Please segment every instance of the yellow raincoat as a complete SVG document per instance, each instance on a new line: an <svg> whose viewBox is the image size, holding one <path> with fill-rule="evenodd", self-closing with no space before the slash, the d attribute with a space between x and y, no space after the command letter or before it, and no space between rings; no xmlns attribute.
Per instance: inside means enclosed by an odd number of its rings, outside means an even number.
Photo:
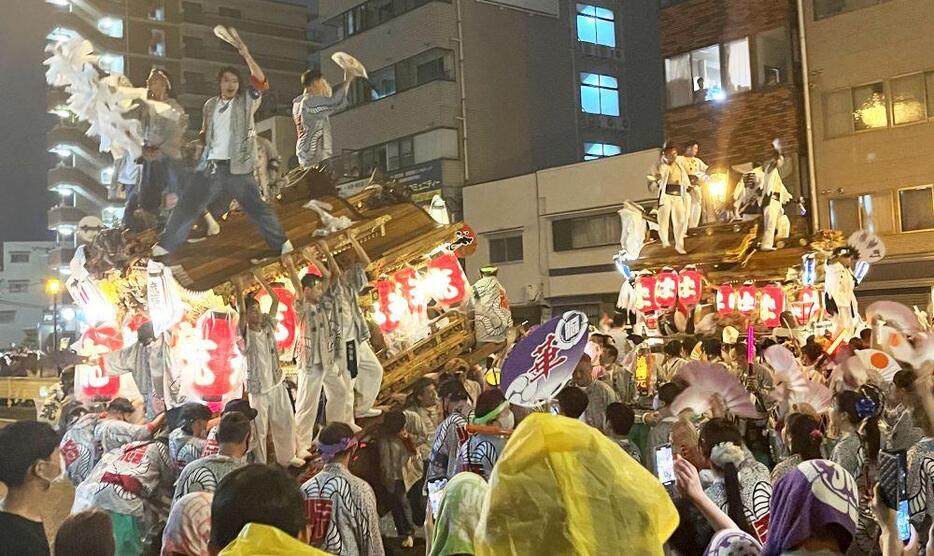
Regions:
<svg viewBox="0 0 934 556"><path fill-rule="evenodd" d="M483 556L546 554L553 555L661 555L663 544L677 527L678 514L667 492L655 477L599 431L577 420L543 413L534 413L522 421L509 440L492 474L475 539L476 555Z"/></svg>
<svg viewBox="0 0 934 556"><path fill-rule="evenodd" d="M220 556L327 556L325 553L291 536L277 528L266 525L254 523L248 523L241 531L235 540L219 553Z"/></svg>

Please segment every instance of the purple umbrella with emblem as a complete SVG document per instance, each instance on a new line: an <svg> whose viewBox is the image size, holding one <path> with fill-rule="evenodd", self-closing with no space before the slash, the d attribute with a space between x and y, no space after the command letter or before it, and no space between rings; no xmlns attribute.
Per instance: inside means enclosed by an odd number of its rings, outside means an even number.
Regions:
<svg viewBox="0 0 934 556"><path fill-rule="evenodd" d="M586 315L579 311L568 311L535 329L517 343L506 359L502 368L500 388L511 403L527 407L535 407L551 399L566 385L582 355L588 338L588 320Z"/></svg>

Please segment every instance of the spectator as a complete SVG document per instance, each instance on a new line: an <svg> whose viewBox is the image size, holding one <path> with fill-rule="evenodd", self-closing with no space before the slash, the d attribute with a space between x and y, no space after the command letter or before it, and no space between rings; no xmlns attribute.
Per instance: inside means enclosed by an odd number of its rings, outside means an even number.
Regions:
<svg viewBox="0 0 934 556"><path fill-rule="evenodd" d="M210 556L209 548L211 527L211 507L213 499L213 492L200 491L187 494L175 500L169 515L163 534L161 556Z"/></svg>
<svg viewBox="0 0 934 556"><path fill-rule="evenodd" d="M790 453L789 457L777 464L771 472L771 481L774 486L781 477L796 468L799 463L815 459L822 459L821 446L824 437L820 429L820 422L811 415L803 413L791 413L785 419L781 434L783 443Z"/></svg>
<svg viewBox="0 0 934 556"><path fill-rule="evenodd" d="M573 419L579 419L587 409L588 401L587 395L584 390L576 386L568 385L559 392L556 398L560 414Z"/></svg>
<svg viewBox="0 0 934 556"><path fill-rule="evenodd" d="M433 440L428 465L428 472L426 476L426 483L431 483L437 481L442 483L447 481L457 473L457 451L460 444L460 438L466 434L467 416L473 409L467 392L459 381L449 380L440 385L438 389L443 405L446 417L438 427Z"/></svg>
<svg viewBox="0 0 934 556"><path fill-rule="evenodd" d="M207 406L200 403L190 402L182 406L179 412L178 428L169 433L169 450L170 456L178 471L196 459L200 458L207 443L207 424L212 416L212 412Z"/></svg>
<svg viewBox="0 0 934 556"><path fill-rule="evenodd" d="M656 470L655 451L657 447L671 442L672 431L678 419L677 415L672 415L666 410L683 391L685 387L682 383L670 382L662 385L658 388L657 396L659 411L645 416L645 422L651 426L646 444L646 451L643 455L643 463L654 474Z"/></svg>
<svg viewBox="0 0 934 556"><path fill-rule="evenodd" d="M321 471L301 486L301 494L305 501L309 532L309 543L329 553L344 556L382 556L384 552L379 527L379 519L373 489L364 480L352 475L347 466L357 445L351 427L344 423L331 423L319 434L318 443L324 467Z"/></svg>
<svg viewBox="0 0 934 556"><path fill-rule="evenodd" d="M417 380L409 397L405 412L406 420L405 429L411 436L419 455L421 468L421 476L409 489L408 496L414 525L420 526L424 523L425 515L424 483L427 472L433 436L443 416L443 411L435 383L432 379L423 377Z"/></svg>
<svg viewBox="0 0 934 556"><path fill-rule="evenodd" d="M24 421L14 423L0 429L0 480L8 490L0 508L0 553L4 556L24 556L49 555L49 549L41 514L37 504L47 492L52 482L62 475L64 470L60 462L58 435L51 426L45 423Z"/></svg>
<svg viewBox="0 0 934 556"><path fill-rule="evenodd" d="M279 468L257 464L243 467L230 473L220 482L214 495L211 507L211 552L226 556L267 555L271 556L302 555L319 555L324 554L306 544L306 523L301 495L293 479Z"/></svg>
<svg viewBox="0 0 934 556"><path fill-rule="evenodd" d="M55 538L54 547L54 556L114 556L116 550L111 521L107 513L99 510L88 510L71 515L61 524Z"/></svg>
<svg viewBox="0 0 934 556"><path fill-rule="evenodd" d="M219 454L199 458L185 466L177 480L174 497L176 501L183 496L192 492L203 491L213 492L220 481L228 474L244 465L246 453L250 442L251 422L247 416L239 412L232 412L223 416L218 427L217 439L219 443Z"/></svg>
<svg viewBox="0 0 934 556"><path fill-rule="evenodd" d="M403 539L401 543L402 548L411 548L414 543L412 536L414 529L412 511L407 494L408 490L421 478L422 468L416 447L412 438L406 430L406 414L397 410L386 414L376 440L379 456L381 481L389 496L389 503L398 536Z"/></svg>
<svg viewBox="0 0 934 556"><path fill-rule="evenodd" d="M479 474L489 481L493 469L515 425L515 418L509 403L499 389L490 389L481 394L478 400L475 413L467 429L468 434L467 441L462 443L458 450L458 471L471 471Z"/></svg>
<svg viewBox="0 0 934 556"><path fill-rule="evenodd" d="M584 354L574 370L573 379L574 384L582 388L588 396L588 404L584 416L584 421L589 425L601 430L605 422L606 407L611 403L618 401L616 394L611 387L604 382L594 380L591 361L589 356Z"/></svg>
<svg viewBox="0 0 934 556"><path fill-rule="evenodd" d="M641 452L638 446L626 437L629 433L635 421L635 412L628 406L618 402L613 402L607 408L606 417L607 419L604 430L608 437L612 440L634 459L638 462L642 462Z"/></svg>
<svg viewBox="0 0 934 556"><path fill-rule="evenodd" d="M429 556L444 556L464 554L475 554L474 535L481 518L481 510L484 499L489 489L488 483L479 475L465 472L455 475L444 489L438 506L430 541Z"/></svg>

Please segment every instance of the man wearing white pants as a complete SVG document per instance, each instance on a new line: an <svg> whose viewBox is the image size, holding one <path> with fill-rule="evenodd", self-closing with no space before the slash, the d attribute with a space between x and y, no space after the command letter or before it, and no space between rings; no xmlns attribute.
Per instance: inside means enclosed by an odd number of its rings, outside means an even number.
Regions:
<svg viewBox="0 0 934 556"><path fill-rule="evenodd" d="M685 199L686 206L687 228L695 228L699 226L702 218L704 201L703 191L704 183L708 180L707 172L708 166L697 155L699 151L699 144L692 139L685 144L683 155L677 157L678 162L687 170L691 186Z"/></svg>
<svg viewBox="0 0 934 556"><path fill-rule="evenodd" d="M764 173L762 194L763 204L763 233L759 249L766 251L775 249L773 240L787 238L790 233L790 222L784 211L784 206L792 197L785 187L778 171L784 161L784 157L777 152L775 158L766 166Z"/></svg>
<svg viewBox="0 0 934 556"><path fill-rule="evenodd" d="M246 317L240 322L240 334L244 341L247 364L246 388L250 401L250 405L256 412L254 423L256 434L254 455L257 462L263 464L267 463L267 435L271 434L277 462L284 466L302 466L305 460L296 457L297 449L294 428L294 415L280 365L275 334L276 325L274 320L279 304L278 298L260 273L253 274L271 299L269 313L263 314L256 297L243 298L243 283L238 279L236 284L239 296L239 306L246 309Z"/></svg>
<svg viewBox="0 0 934 556"><path fill-rule="evenodd" d="M299 456L305 456L313 438L322 388L326 396L326 419L330 422L343 422L355 427L353 417L353 387L349 375L341 372L335 361L335 339L337 335L332 326L332 299L324 294L325 281L333 278L322 263L311 257L312 263L320 270L321 276L309 272L299 280L294 264L287 256L284 261L296 292L301 292L295 303L295 309L300 321L300 334L296 346L296 360L298 364L298 386L296 398L296 434Z"/></svg>
<svg viewBox="0 0 934 556"><path fill-rule="evenodd" d="M687 230L687 209L686 204L687 188L689 183L688 172L678 160L676 147L667 144L663 150L655 184L658 188L658 222L660 239L663 247L669 247L669 227L674 237L675 249L679 254L686 254L684 247L684 240Z"/></svg>
<svg viewBox="0 0 934 556"><path fill-rule="evenodd" d="M334 325L338 332L335 361L342 373L351 377L356 393L355 417L375 417L382 413L372 407L379 392L383 374L383 368L369 344L370 333L364 316L357 300L357 295L369 284L365 269L371 262L367 254L355 237L348 233L344 234L353 249L356 261L344 272L328 250L328 267L331 274L331 286L325 295L330 298L330 304L333 310Z"/></svg>

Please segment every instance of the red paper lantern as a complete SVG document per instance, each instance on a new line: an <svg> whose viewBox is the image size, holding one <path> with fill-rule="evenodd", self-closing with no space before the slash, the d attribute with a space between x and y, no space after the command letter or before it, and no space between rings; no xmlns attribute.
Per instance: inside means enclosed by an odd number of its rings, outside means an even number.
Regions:
<svg viewBox="0 0 934 556"><path fill-rule="evenodd" d="M771 284L762 288L759 306L759 313L761 322L767 327L772 328L779 326L781 324L780 315L784 311L785 299L784 291L781 286L775 284Z"/></svg>
<svg viewBox="0 0 934 556"><path fill-rule="evenodd" d="M472 255L476 252L478 243L475 232L469 225L463 224L461 228L457 233L457 238L455 242L457 245L455 252L456 257L464 258Z"/></svg>
<svg viewBox="0 0 934 556"><path fill-rule="evenodd" d="M647 313L657 309L657 305L655 297L655 277L650 275L639 276L636 282L636 307L640 312Z"/></svg>
<svg viewBox="0 0 934 556"><path fill-rule="evenodd" d="M272 291L276 296L279 301L275 318L276 322L276 329L275 334L278 351L288 350L295 341L298 318L294 306L295 295L286 288L281 286L273 286ZM257 298L261 308L264 312L268 311L272 303L272 299L268 293L264 292Z"/></svg>
<svg viewBox="0 0 934 556"><path fill-rule="evenodd" d="M736 306L737 311L746 316L752 315L756 309L756 288L751 282L747 282L737 291Z"/></svg>
<svg viewBox="0 0 934 556"><path fill-rule="evenodd" d="M716 301L717 311L720 316L727 316L736 310L737 295L732 285L728 284L722 284L717 291Z"/></svg>
<svg viewBox="0 0 934 556"><path fill-rule="evenodd" d="M670 309L676 304L679 285L679 281L677 273L673 270L666 267L656 276L654 293L657 306L664 310Z"/></svg>
<svg viewBox="0 0 934 556"><path fill-rule="evenodd" d="M453 306L463 301L467 293L467 284L466 277L456 257L451 252L435 258L428 262L427 269L422 281L429 295L440 304L446 306Z"/></svg>
<svg viewBox="0 0 934 556"><path fill-rule="evenodd" d="M798 323L802 325L808 324L820 308L820 294L811 286L806 286L798 292L798 301L792 304L792 310Z"/></svg>
<svg viewBox="0 0 934 556"><path fill-rule="evenodd" d="M218 402L227 394L240 386L243 358L238 345L239 335L235 316L231 314L208 311L199 320L198 325L202 338L213 344L213 349L208 345L205 363L196 367L196 376L192 377L191 387L194 393L206 402Z"/></svg>
<svg viewBox="0 0 934 556"><path fill-rule="evenodd" d="M413 268L407 267L396 272L393 276L393 280L398 286L401 294L407 303L410 311L414 312L418 311L420 306L424 304L424 299L422 299L417 287L416 277L416 273Z"/></svg>
<svg viewBox="0 0 934 556"><path fill-rule="evenodd" d="M703 284L700 272L689 267L681 271L678 278L678 296L679 304L686 308L690 308L696 305L700 300Z"/></svg>
<svg viewBox="0 0 934 556"><path fill-rule="evenodd" d="M99 364L79 365L76 374L78 383L77 387L80 398L91 401L102 401L109 400L117 396L120 386L120 376L107 376L104 362L101 358ZM115 326L109 325L89 328L80 338L78 350L79 355L93 358L119 350L123 347L123 339L121 333Z"/></svg>
<svg viewBox="0 0 934 556"><path fill-rule="evenodd" d="M384 333L388 333L394 331L399 325L401 316L397 309L398 304L393 302L393 298L395 294L396 286L392 281L385 279L381 279L376 282L377 301L374 308L374 319Z"/></svg>

